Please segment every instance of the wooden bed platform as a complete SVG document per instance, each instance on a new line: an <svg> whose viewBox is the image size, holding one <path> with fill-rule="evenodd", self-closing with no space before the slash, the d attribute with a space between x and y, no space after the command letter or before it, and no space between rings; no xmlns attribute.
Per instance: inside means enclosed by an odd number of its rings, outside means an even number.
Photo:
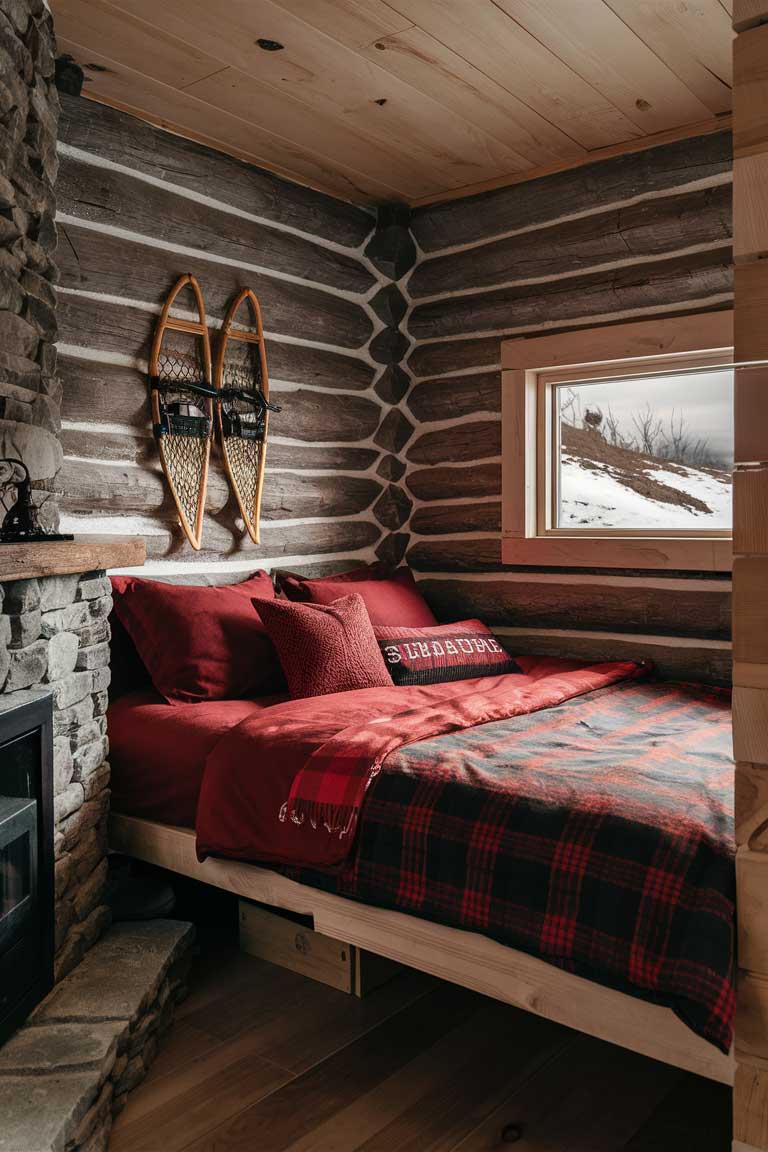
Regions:
<svg viewBox="0 0 768 1152"><path fill-rule="evenodd" d="M686 1027L670 1009L648 1003L571 974L479 934L448 927L397 912L376 908L302 885L268 869L242 862L211 858L200 864L196 856L194 831L112 813L110 824L110 849L265 904L312 916L316 932L357 946L644 1055L730 1085L734 1079L734 1055L725 1056Z"/></svg>

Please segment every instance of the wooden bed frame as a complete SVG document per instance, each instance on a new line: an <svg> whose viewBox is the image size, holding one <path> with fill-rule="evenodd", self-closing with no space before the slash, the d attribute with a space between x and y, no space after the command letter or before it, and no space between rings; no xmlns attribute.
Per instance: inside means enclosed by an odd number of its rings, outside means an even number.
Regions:
<svg viewBox="0 0 768 1152"><path fill-rule="evenodd" d="M194 830L113 814L110 820L110 846L113 850L274 907L312 916L315 931L471 989L623 1047L726 1084L734 1083L734 1061L688 1029L670 1009L651 1004L569 973L481 935L441 925L401 913L373 907L300 884L270 870L247 863L211 857L201 864L196 857Z"/></svg>

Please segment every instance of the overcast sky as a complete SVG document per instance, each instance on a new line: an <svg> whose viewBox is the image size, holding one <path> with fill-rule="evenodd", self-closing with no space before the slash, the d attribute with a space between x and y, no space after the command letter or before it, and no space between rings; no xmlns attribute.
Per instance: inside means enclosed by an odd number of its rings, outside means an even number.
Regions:
<svg viewBox="0 0 768 1152"><path fill-rule="evenodd" d="M612 381L573 386L581 401L582 413L589 408L600 408L605 415L609 408L629 435L633 430L632 417L649 403L667 427L674 408L676 420L681 412L693 439L705 438L713 450L730 462L733 456L733 369L721 369L702 372L695 375L673 375L649 379Z"/></svg>

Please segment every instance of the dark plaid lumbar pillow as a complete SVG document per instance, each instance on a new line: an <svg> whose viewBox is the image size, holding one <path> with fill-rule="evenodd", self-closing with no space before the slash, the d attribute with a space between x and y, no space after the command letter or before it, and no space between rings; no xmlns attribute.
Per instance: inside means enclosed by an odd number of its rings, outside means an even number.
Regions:
<svg viewBox="0 0 768 1152"><path fill-rule="evenodd" d="M453 624L426 628L373 627L388 670L394 683L401 686L429 684L521 672L520 667L480 620L468 620Z"/></svg>

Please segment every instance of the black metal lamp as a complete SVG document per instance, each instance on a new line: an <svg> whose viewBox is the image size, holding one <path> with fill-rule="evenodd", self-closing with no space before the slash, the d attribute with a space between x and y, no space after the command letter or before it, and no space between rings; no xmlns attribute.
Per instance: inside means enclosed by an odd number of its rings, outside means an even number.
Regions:
<svg viewBox="0 0 768 1152"><path fill-rule="evenodd" d="M34 504L32 497L32 487L29 471L23 461L17 458L0 458L0 506L6 510L0 528L0 543L47 542L73 540L73 535L48 532L41 525L39 515L39 507ZM15 489L15 499L9 507L6 501L12 489Z"/></svg>

